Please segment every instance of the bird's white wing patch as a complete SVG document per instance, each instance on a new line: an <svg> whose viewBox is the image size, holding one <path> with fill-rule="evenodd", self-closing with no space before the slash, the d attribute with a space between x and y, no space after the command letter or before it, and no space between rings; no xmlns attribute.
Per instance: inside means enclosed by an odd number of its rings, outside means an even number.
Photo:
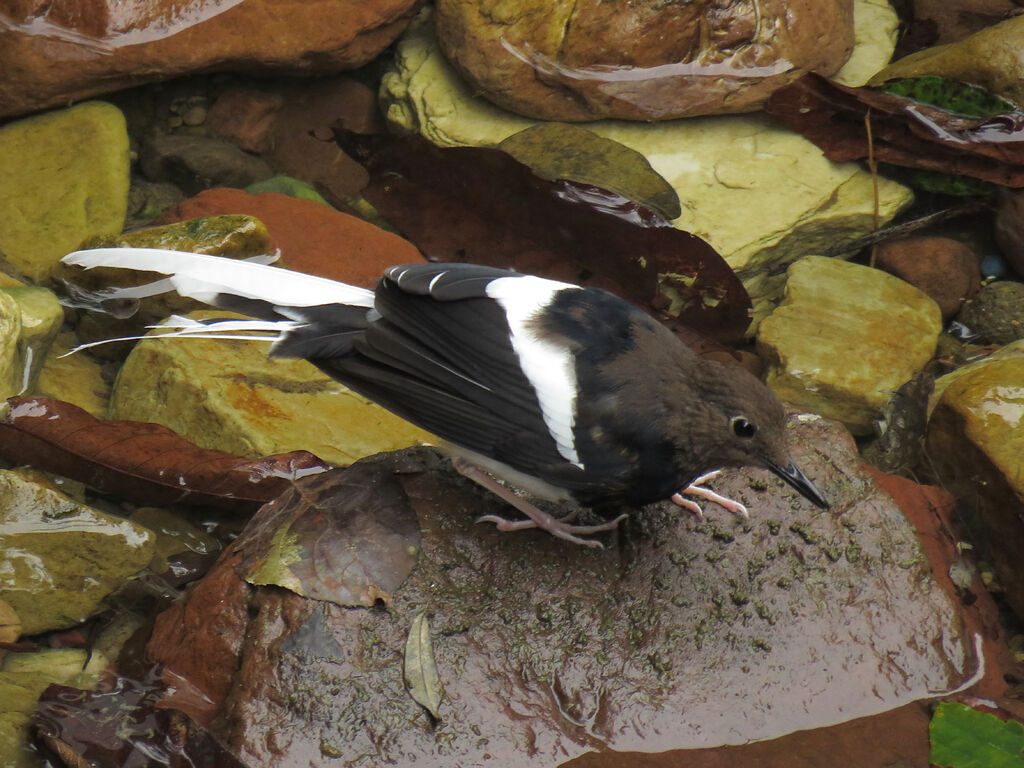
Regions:
<svg viewBox="0 0 1024 768"><path fill-rule="evenodd" d="M555 296L559 291L579 288L573 285L531 276L502 277L492 281L486 287L487 295L498 302L504 310L511 332L511 343L524 373L536 392L543 418L561 456L578 467L583 468L576 450L573 431L576 413L577 385L574 356L566 347L541 338L531 326L530 321L552 303Z"/></svg>
<svg viewBox="0 0 1024 768"><path fill-rule="evenodd" d="M288 306L311 306L336 303L369 307L373 307L373 291L327 279L249 261L172 250L122 247L76 251L66 255L61 261L86 268L101 267L124 268L156 272L170 276L169 283L181 294L202 300L218 292Z"/></svg>

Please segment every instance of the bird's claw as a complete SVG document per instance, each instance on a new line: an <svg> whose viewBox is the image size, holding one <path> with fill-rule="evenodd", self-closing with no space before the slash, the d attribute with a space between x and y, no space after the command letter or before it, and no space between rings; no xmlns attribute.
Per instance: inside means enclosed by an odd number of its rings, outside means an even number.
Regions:
<svg viewBox="0 0 1024 768"><path fill-rule="evenodd" d="M592 525L573 525L569 523L577 516L574 511L561 518L549 517L541 522L531 519L511 521L496 515L484 515L476 519L476 523L487 522L494 523L499 531L505 532L523 530L531 528L539 528L559 538L581 545L593 548L603 548L603 544L597 540L580 538L584 535L615 529L629 515L623 514L612 520L604 523Z"/></svg>
<svg viewBox="0 0 1024 768"><path fill-rule="evenodd" d="M745 519L749 519L749 513L746 507L741 503L732 499L722 496L707 488L701 487L706 482L718 476L722 470L716 470L697 477L688 487L670 497L674 503L694 513L699 519L703 519L703 513L701 507L694 501L684 498L684 494L695 496L708 500Z"/></svg>

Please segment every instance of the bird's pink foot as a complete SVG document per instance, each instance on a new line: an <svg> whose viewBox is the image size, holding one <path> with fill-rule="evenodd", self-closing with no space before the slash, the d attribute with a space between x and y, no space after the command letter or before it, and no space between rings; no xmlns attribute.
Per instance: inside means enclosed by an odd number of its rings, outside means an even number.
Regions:
<svg viewBox="0 0 1024 768"><path fill-rule="evenodd" d="M729 511L746 519L750 516L748 511L742 503L720 495L709 489L701 486L708 481L720 475L720 470L716 470L698 477L686 488L672 496L671 500L678 505L692 512L699 518L704 517L701 507L694 501L684 498L684 495L696 496L715 503Z"/></svg>

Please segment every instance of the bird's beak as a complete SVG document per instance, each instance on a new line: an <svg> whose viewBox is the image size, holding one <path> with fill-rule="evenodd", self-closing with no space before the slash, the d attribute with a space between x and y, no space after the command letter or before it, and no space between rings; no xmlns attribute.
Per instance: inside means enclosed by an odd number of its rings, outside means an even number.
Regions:
<svg viewBox="0 0 1024 768"><path fill-rule="evenodd" d="M828 503L812 483L796 465L792 460L786 467L768 460L767 464L770 470L780 477L788 484L797 490L800 494L820 508L825 509L829 507Z"/></svg>

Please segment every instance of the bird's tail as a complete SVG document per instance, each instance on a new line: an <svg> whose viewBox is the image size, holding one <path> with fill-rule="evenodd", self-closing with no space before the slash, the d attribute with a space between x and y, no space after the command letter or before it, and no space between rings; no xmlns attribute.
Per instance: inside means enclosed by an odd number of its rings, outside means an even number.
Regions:
<svg viewBox="0 0 1024 768"><path fill-rule="evenodd" d="M328 356L343 354L351 348L353 339L367 327L374 300L373 291L323 278L270 266L266 256L247 261L173 250L121 247L75 251L62 258L64 263L88 269L99 267L130 269L167 275L164 279L133 287L113 287L94 291L74 290L74 301L82 306L101 307L119 299L139 299L172 291L216 307L249 315L259 319L204 322L176 316L163 325L165 338L265 338L274 341L269 354L286 357Z"/></svg>

